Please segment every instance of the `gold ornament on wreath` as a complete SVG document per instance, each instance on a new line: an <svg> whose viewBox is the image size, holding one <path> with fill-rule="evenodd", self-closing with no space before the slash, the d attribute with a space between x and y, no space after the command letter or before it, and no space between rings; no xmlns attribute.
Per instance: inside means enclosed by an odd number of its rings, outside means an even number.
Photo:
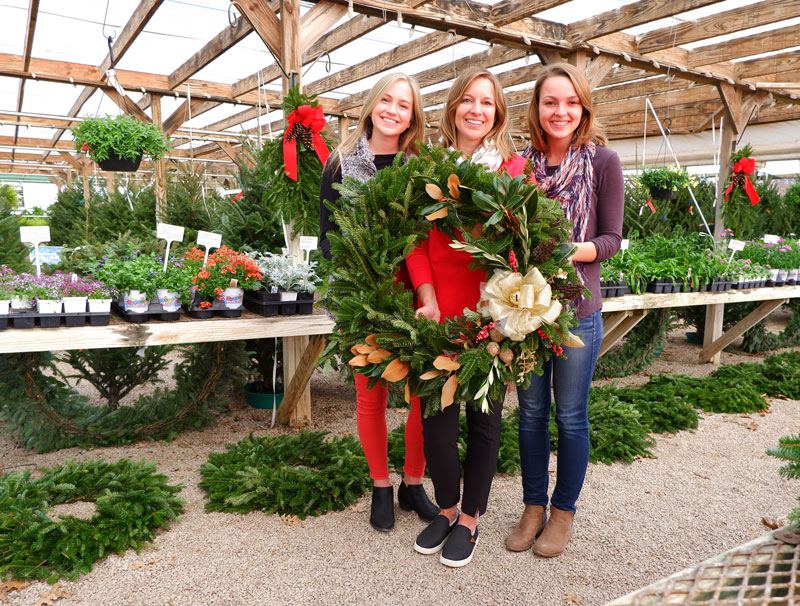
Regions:
<svg viewBox="0 0 800 606"><path fill-rule="evenodd" d="M399 155L394 164L365 183L346 178L339 188L341 198L337 206L329 205L342 233L329 235L333 257L324 305L338 323L324 355L328 361L343 360L356 372L367 376L371 385L382 381L393 388L401 388L408 401L412 393L422 398L426 417L460 400L487 412L510 383L527 386L533 373L542 373L542 365L553 356L565 356L564 347L582 347L581 339L569 332L577 323L573 303L575 298L588 295L568 258L575 248L570 242L572 226L567 222L558 202L547 198L523 175L513 178L504 173L497 174L441 148L422 145L420 155L403 164ZM477 306L439 324L415 316L410 281L402 269L405 257L434 227L452 238L451 247L470 253L475 268L485 271L488 277Z"/></svg>

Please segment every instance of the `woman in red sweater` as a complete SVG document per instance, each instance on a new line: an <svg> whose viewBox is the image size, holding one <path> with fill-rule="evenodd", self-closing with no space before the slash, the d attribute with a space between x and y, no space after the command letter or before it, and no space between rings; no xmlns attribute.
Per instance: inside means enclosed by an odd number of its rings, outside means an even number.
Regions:
<svg viewBox="0 0 800 606"><path fill-rule="evenodd" d="M468 564L478 540L477 519L485 511L498 456L503 401L496 401L488 414L467 406L468 443L465 462L463 500L460 494L460 465L457 447L460 407L456 402L439 413L422 420L425 454L440 513L416 539L414 550L424 554L442 552L440 560L445 565L455 567ZM441 143L494 170L506 170L513 176L521 174L526 160L514 153L507 128L507 111L501 85L495 76L483 68L470 67L457 78L449 92L440 123ZM411 280L419 299L418 315L437 322L462 315L464 307L475 309L479 303L481 283L486 281L486 271L469 269L472 259L470 254L450 248L451 238L439 231L435 224L425 241L407 256L406 260ZM457 506L460 499L462 504L461 514Z"/></svg>

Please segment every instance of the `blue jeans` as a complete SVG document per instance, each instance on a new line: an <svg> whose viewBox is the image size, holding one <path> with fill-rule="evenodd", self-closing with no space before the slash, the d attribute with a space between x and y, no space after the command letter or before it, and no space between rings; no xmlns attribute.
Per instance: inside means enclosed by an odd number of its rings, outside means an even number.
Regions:
<svg viewBox="0 0 800 606"><path fill-rule="evenodd" d="M590 444L588 416L588 399L591 382L603 334L602 316L599 310L581 320L579 325L571 331L581 337L585 345L580 348L565 348L566 359L552 357L544 366L543 376L534 375L529 389L517 389L519 404L519 438L524 504L547 506L548 502L550 440L549 427L551 400L551 383L556 404L556 421L558 430L557 477L551 503L557 509L573 512L583 484L589 459Z"/></svg>

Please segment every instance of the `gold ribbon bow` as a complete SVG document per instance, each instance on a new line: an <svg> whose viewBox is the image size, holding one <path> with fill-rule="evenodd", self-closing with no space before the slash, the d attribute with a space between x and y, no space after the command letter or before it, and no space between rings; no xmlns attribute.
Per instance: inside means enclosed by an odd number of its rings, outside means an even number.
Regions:
<svg viewBox="0 0 800 606"><path fill-rule="evenodd" d="M494 274L482 289L481 302L489 302L484 309L484 315L489 314L494 321L502 321L502 330L511 341L523 341L526 335L539 328L543 323L554 324L562 311L562 304L552 296L551 288L539 270L534 267L524 276L517 272L495 269Z"/></svg>

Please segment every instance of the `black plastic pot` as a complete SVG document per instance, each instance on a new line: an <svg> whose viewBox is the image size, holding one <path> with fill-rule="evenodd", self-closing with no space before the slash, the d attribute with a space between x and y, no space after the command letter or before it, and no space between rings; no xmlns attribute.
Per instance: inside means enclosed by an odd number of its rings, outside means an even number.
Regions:
<svg viewBox="0 0 800 606"><path fill-rule="evenodd" d="M673 201L677 199L678 194L677 190L668 189L664 189L651 187L650 190L651 197L654 199L664 200L668 200Z"/></svg>
<svg viewBox="0 0 800 606"><path fill-rule="evenodd" d="M141 153L136 159L132 160L125 158L121 158L112 150L109 154L109 158L98 163L101 169L108 172L133 172L137 171L140 165L142 158Z"/></svg>
<svg viewBox="0 0 800 606"><path fill-rule="evenodd" d="M311 314L313 311L314 298L314 294L309 292L300 291L297 295L297 314Z"/></svg>

